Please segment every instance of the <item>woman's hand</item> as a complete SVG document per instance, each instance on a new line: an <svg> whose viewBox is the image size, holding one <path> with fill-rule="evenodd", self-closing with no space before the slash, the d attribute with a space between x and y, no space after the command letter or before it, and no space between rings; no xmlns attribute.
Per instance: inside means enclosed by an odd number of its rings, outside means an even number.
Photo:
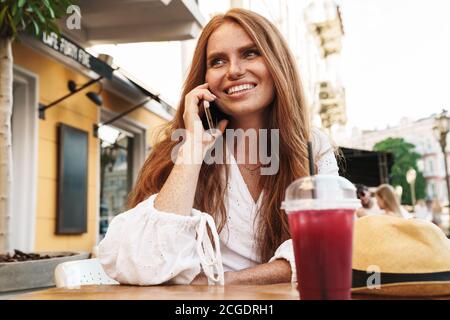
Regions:
<svg viewBox="0 0 450 320"><path fill-rule="evenodd" d="M202 101L206 101L209 103L214 101L218 98L208 90L208 82L193 89L185 96L184 103L184 111L183 118L187 134L186 140L192 148L202 148L202 160L207 151L211 148L218 137L222 135L228 123L228 120L224 120L220 121L217 128L210 131L205 131L200 117L204 114L204 110L202 105L199 109L199 103Z"/></svg>
<svg viewBox="0 0 450 320"><path fill-rule="evenodd" d="M190 284L193 285L208 285L208 280L206 275L202 272L198 274Z"/></svg>
<svg viewBox="0 0 450 320"><path fill-rule="evenodd" d="M200 272L194 279L190 284L193 285L208 285L208 280L207 276L204 273ZM235 284L239 284L236 280L236 272L228 271L229 272L224 272L224 281L226 285Z"/></svg>
<svg viewBox="0 0 450 320"><path fill-rule="evenodd" d="M216 98L207 88L209 84L206 83L195 88L184 97L184 112L183 117L185 129L183 133L186 134L183 144L173 150L171 156L172 161L176 164L167 179L157 196L154 203L155 208L160 211L169 212L186 216L190 215L192 210L198 181L199 173L205 156L207 152L213 145L217 137L223 134L228 121L221 121L216 131L211 134L205 131L201 122L200 115L205 111L197 105L202 101L213 102Z"/></svg>

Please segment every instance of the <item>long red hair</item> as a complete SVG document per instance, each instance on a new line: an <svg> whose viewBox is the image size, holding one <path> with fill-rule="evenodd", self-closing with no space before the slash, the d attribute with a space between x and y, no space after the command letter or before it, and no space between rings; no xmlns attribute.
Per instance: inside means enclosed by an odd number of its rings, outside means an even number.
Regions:
<svg viewBox="0 0 450 320"><path fill-rule="evenodd" d="M225 23L234 22L243 28L254 42L265 59L274 81L275 98L269 109L268 129L279 129L279 169L276 175L261 176L260 185L264 191L262 205L258 213L259 222L256 237L258 252L261 262L267 262L281 243L290 238L289 226L285 212L280 209L286 187L293 181L308 174L307 142L310 135L310 123L301 83L294 57L280 32L270 21L256 13L242 9L232 9L225 13L213 17L205 27L199 38L188 75L185 81L176 115L161 134L159 141L155 146L141 169L137 182L129 197L128 207L133 207L161 189L174 165L171 159L172 149L180 142L171 140L171 135L176 129L183 128L184 98L195 87L205 82L206 66L206 51L208 40L212 33ZM219 233L226 224L227 214L224 201L228 179L228 164L202 164L193 207L214 216ZM226 179L222 179L224 170Z"/></svg>

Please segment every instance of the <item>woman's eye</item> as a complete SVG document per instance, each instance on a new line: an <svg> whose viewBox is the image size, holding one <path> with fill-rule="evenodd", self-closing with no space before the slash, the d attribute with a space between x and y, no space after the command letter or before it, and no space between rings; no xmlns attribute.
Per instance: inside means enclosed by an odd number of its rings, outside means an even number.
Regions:
<svg viewBox="0 0 450 320"><path fill-rule="evenodd" d="M256 50L249 50L245 52L245 56L248 57L252 57L260 55L258 54L260 53Z"/></svg>
<svg viewBox="0 0 450 320"><path fill-rule="evenodd" d="M212 67L217 66L219 66L223 64L224 63L223 59L215 59L211 61L210 64Z"/></svg>

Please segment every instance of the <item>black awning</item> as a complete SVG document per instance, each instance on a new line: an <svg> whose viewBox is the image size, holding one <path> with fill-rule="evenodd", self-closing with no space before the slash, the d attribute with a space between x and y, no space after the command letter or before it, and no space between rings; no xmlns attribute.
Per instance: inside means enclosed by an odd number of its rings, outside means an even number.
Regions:
<svg viewBox="0 0 450 320"><path fill-rule="evenodd" d="M363 184L370 187L376 187L383 183L390 183L390 178L389 178L394 159L393 154L388 152L381 152L362 150L342 147L340 148L343 159L339 159L338 163L339 167L339 174L354 183Z"/></svg>

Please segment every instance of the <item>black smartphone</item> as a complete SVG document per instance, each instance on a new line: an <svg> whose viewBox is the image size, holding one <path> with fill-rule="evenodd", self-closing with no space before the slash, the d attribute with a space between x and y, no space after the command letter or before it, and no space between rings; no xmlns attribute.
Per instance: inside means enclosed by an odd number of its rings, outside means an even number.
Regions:
<svg viewBox="0 0 450 320"><path fill-rule="evenodd" d="M205 112L203 114L201 118L203 125L204 129L206 130L210 129L217 128L219 122L223 119L228 119L228 116L220 110L217 106L215 102L209 102L209 108L205 108L204 105L204 101L201 101L201 107L203 107Z"/></svg>

